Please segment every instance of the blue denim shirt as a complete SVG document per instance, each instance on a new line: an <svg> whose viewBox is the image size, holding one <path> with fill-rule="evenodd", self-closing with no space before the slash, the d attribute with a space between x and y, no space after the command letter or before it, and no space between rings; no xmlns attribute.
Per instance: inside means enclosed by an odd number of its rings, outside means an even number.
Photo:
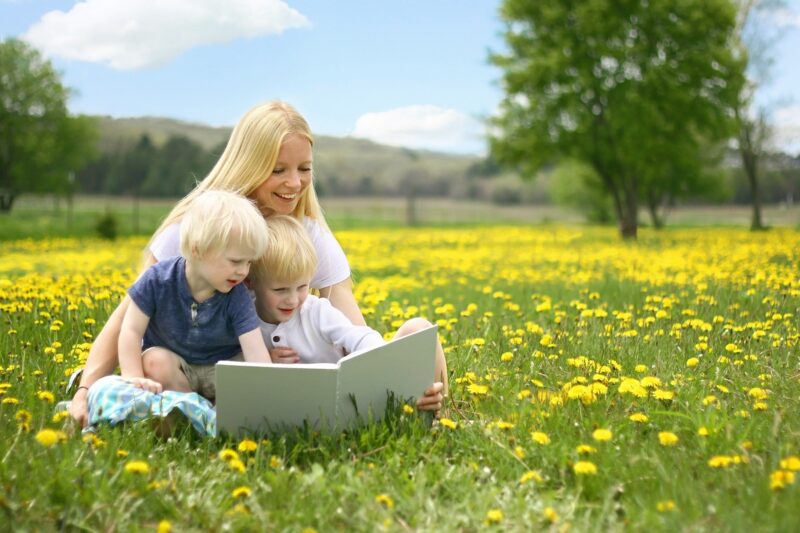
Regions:
<svg viewBox="0 0 800 533"><path fill-rule="evenodd" d="M198 303L192 297L185 273L185 260L182 256L161 261L150 267L127 292L136 304L150 319L144 336L143 350L155 346L167 348L193 364L212 364L232 357L241 351L238 336L259 328L259 322L254 305L245 287L240 283L228 293L216 293L206 301Z"/></svg>

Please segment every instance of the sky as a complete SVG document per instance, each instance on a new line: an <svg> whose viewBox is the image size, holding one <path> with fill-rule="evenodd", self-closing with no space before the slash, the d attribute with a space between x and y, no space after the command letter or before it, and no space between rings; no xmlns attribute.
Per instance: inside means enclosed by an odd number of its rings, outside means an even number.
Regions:
<svg viewBox="0 0 800 533"><path fill-rule="evenodd" d="M385 144L465 154L486 154L484 119L494 113L503 96L500 70L488 63L489 53L503 51L502 26L498 16L500 0L406 0L390 2L363 0L0 0L0 38L17 37L29 42L51 59L67 85L75 91L70 103L71 112L118 117L161 116L217 126L232 126L248 109L267 100L280 99L291 103L306 117L315 134L367 138ZM781 38L769 49L774 60L769 81L758 94L759 104L767 110L776 128L776 145L793 154L800 153L800 71L796 51L800 49L800 0L786 0L784 8L764 19L769 29Z"/></svg>

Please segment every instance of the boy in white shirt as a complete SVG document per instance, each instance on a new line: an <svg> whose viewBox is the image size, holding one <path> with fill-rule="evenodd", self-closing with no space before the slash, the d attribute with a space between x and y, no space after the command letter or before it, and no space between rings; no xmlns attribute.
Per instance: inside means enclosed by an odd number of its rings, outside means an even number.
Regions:
<svg viewBox="0 0 800 533"><path fill-rule="evenodd" d="M296 219L286 216L273 216L269 219L267 252L253 263L250 273L251 286L256 296L255 307L261 322L260 328L273 362L288 363L333 363L352 352L385 344L381 334L369 327L355 325L340 311L332 306L327 299L309 295L309 284L317 264L316 252L307 232ZM440 411L443 396L447 391L446 365L442 348L437 341L436 374L438 380L416 401L419 409ZM412 319L405 328L406 334L431 324L422 319Z"/></svg>

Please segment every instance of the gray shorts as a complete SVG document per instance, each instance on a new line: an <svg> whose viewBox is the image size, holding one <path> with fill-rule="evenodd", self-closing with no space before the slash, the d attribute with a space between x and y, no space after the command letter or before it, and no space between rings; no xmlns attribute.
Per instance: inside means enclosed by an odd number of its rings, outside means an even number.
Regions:
<svg viewBox="0 0 800 533"><path fill-rule="evenodd" d="M213 402L215 401L216 394L215 373L215 364L197 364L189 363L178 355L181 370L186 376L192 390ZM242 353L238 354L226 360L243 362L245 360Z"/></svg>

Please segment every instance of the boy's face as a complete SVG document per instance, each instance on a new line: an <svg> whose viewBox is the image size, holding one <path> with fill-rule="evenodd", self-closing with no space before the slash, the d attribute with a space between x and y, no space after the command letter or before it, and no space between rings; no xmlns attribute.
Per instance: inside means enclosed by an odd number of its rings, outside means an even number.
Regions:
<svg viewBox="0 0 800 533"><path fill-rule="evenodd" d="M198 272L208 285L218 292L229 293L235 286L244 281L249 272L251 263L253 259L252 250L237 244L230 245L223 250L210 250L201 257L194 260Z"/></svg>
<svg viewBox="0 0 800 533"><path fill-rule="evenodd" d="M291 282L267 279L255 283L256 307L260 318L267 323L277 324L287 321L299 311L308 295L309 289L309 280L295 280Z"/></svg>

